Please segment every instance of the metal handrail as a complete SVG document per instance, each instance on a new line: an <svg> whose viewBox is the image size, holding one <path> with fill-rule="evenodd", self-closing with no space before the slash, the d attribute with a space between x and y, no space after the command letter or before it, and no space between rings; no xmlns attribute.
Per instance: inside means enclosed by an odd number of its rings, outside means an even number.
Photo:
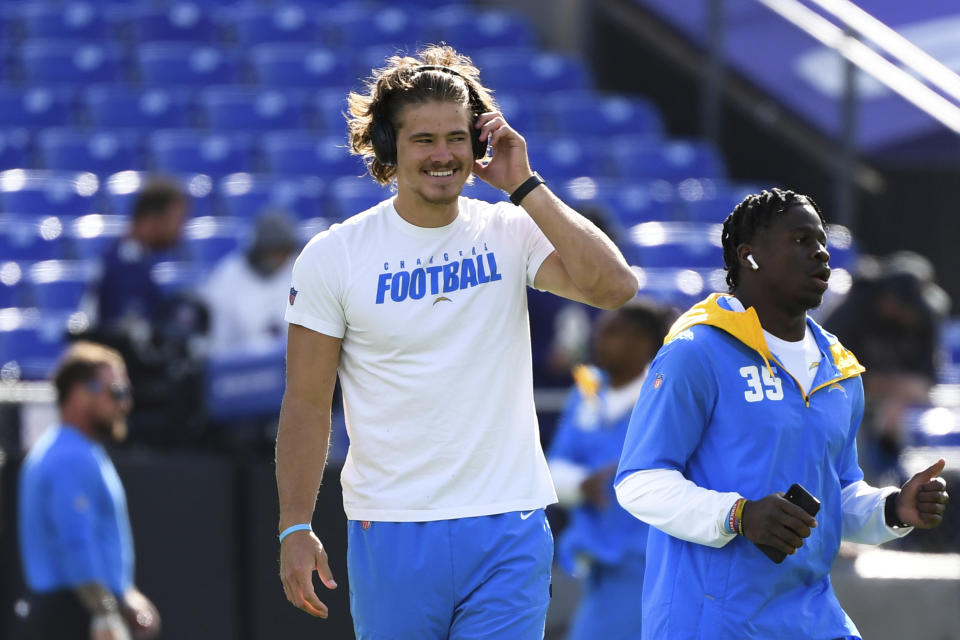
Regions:
<svg viewBox="0 0 960 640"><path fill-rule="evenodd" d="M862 9L849 0L810 0L891 55L946 94L960 103L960 76L948 67L890 27Z"/></svg>
<svg viewBox="0 0 960 640"><path fill-rule="evenodd" d="M771 10L780 15L825 45L836 50L849 61L956 133L960 134L960 108L910 74L888 60L855 37L846 33L839 27L797 0L756 0ZM939 88L952 95L941 83L936 83ZM812 0L823 5L828 0ZM852 29L857 30L854 25L846 24ZM952 75L957 76L944 67Z"/></svg>

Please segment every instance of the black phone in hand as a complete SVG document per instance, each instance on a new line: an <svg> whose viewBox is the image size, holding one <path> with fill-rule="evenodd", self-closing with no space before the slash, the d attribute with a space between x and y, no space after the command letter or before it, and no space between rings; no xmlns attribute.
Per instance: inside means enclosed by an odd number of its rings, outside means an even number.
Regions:
<svg viewBox="0 0 960 640"><path fill-rule="evenodd" d="M820 508L820 501L809 493L801 484L793 483L785 495L785 498L792 503L800 507L810 515L815 517ZM787 554L771 546L755 543L758 548L773 561L778 564L783 562Z"/></svg>

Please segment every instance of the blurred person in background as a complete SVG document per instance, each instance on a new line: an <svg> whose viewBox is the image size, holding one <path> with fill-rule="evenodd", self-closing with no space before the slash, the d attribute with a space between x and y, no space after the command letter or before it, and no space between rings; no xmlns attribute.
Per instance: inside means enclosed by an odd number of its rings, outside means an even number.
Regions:
<svg viewBox="0 0 960 640"><path fill-rule="evenodd" d="M898 456L906 441L904 410L911 405L930 405L929 394L936 381L940 326L950 309L950 297L936 284L932 264L920 254L905 251L878 258L865 257L860 260L849 295L824 319L824 325L845 342L867 369L863 376L866 399L863 427L860 435L861 465L867 478L877 482L899 482Z"/></svg>
<svg viewBox="0 0 960 640"><path fill-rule="evenodd" d="M203 296L210 313L209 351L214 355L269 351L283 348L286 333L283 315L288 302L289 285L296 253L301 246L293 219L283 211L265 211L257 220L250 245L243 251L228 255L217 264L203 287Z"/></svg>
<svg viewBox="0 0 960 640"><path fill-rule="evenodd" d="M357 638L472 638L530 640L543 638L549 596L553 541L543 508L557 499L539 440L534 398L526 290L531 286L596 306L616 308L635 296L638 281L609 237L558 199L531 169L525 139L507 124L470 59L448 47L430 46L413 57L393 56L369 80L366 92L348 96L351 151L364 157L376 182L396 184L396 195L314 237L295 263L288 309L287 377L276 447L282 585L289 601L317 618L330 613L318 597L311 576L317 572L325 588L336 588L323 545L310 528L326 459L334 384L339 374L351 442L341 476L348 527L347 559L353 620ZM512 203L491 203L459 196L472 174L510 194Z"/></svg>
<svg viewBox="0 0 960 640"><path fill-rule="evenodd" d="M154 278L153 270L159 261L175 259L189 208L189 198L178 183L168 178L156 177L146 182L133 203L129 231L107 250L102 259L100 279L95 288L96 312L92 328L84 337L106 344L118 350L125 360L135 391L135 409L130 418L130 440L163 445L180 444L194 437L203 427L202 352L197 340L207 332L208 312L204 303L191 292L166 293Z"/></svg>
<svg viewBox="0 0 960 640"><path fill-rule="evenodd" d="M650 524L643 595L643 639L691 639L705 637L798 640L860 637L854 623L843 610L832 588L829 572L843 540L877 545L907 535L915 528L930 529L941 524L948 502L942 459L909 479L903 486L873 487L865 482L857 460L856 435L863 412L862 367L854 355L806 314L822 303L830 274L824 219L817 205L807 196L776 188L746 197L724 221L721 241L730 294L713 294L677 319L652 364L630 421L615 484L617 499L630 513ZM822 506L815 517L783 495L792 484L802 485Z"/></svg>
<svg viewBox="0 0 960 640"><path fill-rule="evenodd" d="M160 618L156 608L134 585L134 550L123 485L103 445L122 440L126 432L125 419L131 405L131 392L123 361L116 351L94 343L76 342L63 355L53 375L61 423L48 428L27 455L20 472L19 495L19 535L23 569L30 594L20 610L24 613L18 637L23 640L113 640L154 638L159 632Z"/></svg>
<svg viewBox="0 0 960 640"><path fill-rule="evenodd" d="M546 455L561 507L571 510L570 520L557 541L557 557L561 567L578 578L584 578L583 594L568 635L569 640L628 640L639 637L641 626L641 601L648 526L627 512L617 503L613 488L613 479L620 456L630 417L650 362L662 343L670 317L665 309L651 303L635 300L617 310L602 314L594 327L592 349L594 366L579 365L574 371L575 384Z"/></svg>

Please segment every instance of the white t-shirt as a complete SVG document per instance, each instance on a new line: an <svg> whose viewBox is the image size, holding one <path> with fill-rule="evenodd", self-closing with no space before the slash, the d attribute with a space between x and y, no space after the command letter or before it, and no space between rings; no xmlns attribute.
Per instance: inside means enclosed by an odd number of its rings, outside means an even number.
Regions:
<svg viewBox="0 0 960 640"><path fill-rule="evenodd" d="M350 520L431 521L541 508L557 500L541 447L533 398L532 363L526 290L553 247L526 212L508 203L493 204L460 197L458 218L440 229L413 226L397 215L392 198L313 237L295 263L287 321L342 340L339 368L350 445L341 475L345 511Z"/></svg>
<svg viewBox="0 0 960 640"><path fill-rule="evenodd" d="M244 352L268 351L282 347L286 335L284 316L293 264L293 257L274 273L266 277L257 274L250 266L245 255L239 252L228 255L216 266L203 287L203 292L211 312L210 351L216 355Z"/></svg>

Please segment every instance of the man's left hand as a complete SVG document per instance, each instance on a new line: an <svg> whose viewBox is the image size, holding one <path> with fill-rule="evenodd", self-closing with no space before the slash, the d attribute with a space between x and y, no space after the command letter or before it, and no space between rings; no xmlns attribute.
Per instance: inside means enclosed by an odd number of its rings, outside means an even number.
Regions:
<svg viewBox="0 0 960 640"><path fill-rule="evenodd" d="M945 459L940 459L937 463L916 474L902 486L901 490L896 499L896 510L897 516L902 522L921 529L929 529L937 526L942 522L949 496L946 490L946 481L938 476L945 468Z"/></svg>

